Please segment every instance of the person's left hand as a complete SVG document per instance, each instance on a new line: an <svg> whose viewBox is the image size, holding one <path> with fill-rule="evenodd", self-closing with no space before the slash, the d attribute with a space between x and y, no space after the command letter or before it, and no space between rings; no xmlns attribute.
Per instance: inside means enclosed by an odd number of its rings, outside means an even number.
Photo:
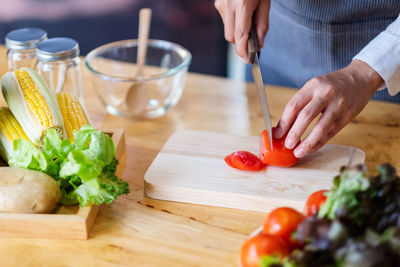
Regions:
<svg viewBox="0 0 400 267"><path fill-rule="evenodd" d="M359 60L355 60L346 67L337 71L311 79L295 94L285 107L283 114L274 133L274 138L281 138L288 132L285 142L285 146L290 149L296 147L294 152L296 157L300 158L309 153L315 152L356 116L366 105L374 93L384 82L380 75L367 64ZM322 114L315 125L300 144L300 139L310 124L321 112Z"/></svg>

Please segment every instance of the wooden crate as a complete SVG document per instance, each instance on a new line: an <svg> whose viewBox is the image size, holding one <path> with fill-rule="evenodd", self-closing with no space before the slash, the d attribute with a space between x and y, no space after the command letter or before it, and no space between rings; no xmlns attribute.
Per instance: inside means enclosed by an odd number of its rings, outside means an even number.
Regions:
<svg viewBox="0 0 400 267"><path fill-rule="evenodd" d="M72 239L87 239L100 207L95 205L90 206L80 207L78 205L72 206L64 206L60 205L52 214L31 214L9 213L0 213L0 236L7 237L49 238ZM124 130L120 129L116 130L102 130L106 133L110 135L116 146L116 158L120 160L125 148Z"/></svg>

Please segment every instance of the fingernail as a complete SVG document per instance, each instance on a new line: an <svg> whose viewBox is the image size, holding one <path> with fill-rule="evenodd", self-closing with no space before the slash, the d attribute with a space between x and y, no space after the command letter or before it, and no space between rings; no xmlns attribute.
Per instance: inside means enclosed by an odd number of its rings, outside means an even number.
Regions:
<svg viewBox="0 0 400 267"><path fill-rule="evenodd" d="M301 158L305 155L305 151L301 148L297 148L294 150L294 154L296 156L294 157Z"/></svg>
<svg viewBox="0 0 400 267"><path fill-rule="evenodd" d="M289 149L290 149L294 148L295 144L294 140L290 138L287 138L285 141L285 147Z"/></svg>

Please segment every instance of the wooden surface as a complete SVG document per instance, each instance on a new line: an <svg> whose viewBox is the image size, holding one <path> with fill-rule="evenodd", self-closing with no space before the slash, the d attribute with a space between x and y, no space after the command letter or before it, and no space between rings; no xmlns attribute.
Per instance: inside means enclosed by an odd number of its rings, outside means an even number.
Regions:
<svg viewBox="0 0 400 267"><path fill-rule="evenodd" d="M135 121L108 115L95 94L86 68L82 65L86 104L96 127L111 128L125 128L126 140L126 151L121 161L121 177L129 181L131 194L121 197L111 205L102 206L88 240L63 240L15 238L0 238L0 266L219 266L236 266L239 248L249 233L262 225L265 213L155 200L145 197L143 193L144 184L143 179L145 172L170 135L178 130L187 129L256 136L260 134L263 124L256 89L253 85L205 75L189 74L181 101L163 117L153 120ZM391 162L400 170L400 105L377 102L371 102L358 117L332 139L331 143L356 146L366 152L366 164L373 171L378 163ZM273 125L277 123L286 103L295 92L294 90L267 86ZM0 50L0 75L6 72L6 52L4 48Z"/></svg>
<svg viewBox="0 0 400 267"><path fill-rule="evenodd" d="M56 207L52 214L28 214L6 213L0 213L0 237L19 237L42 238L75 239L87 239L97 215L100 207L95 205L82 207L77 206L61 206ZM103 130L111 136L113 141L116 146L116 158L120 159L123 153L125 147L124 130L120 129L113 130Z"/></svg>
<svg viewBox="0 0 400 267"><path fill-rule="evenodd" d="M341 166L348 165L350 152L352 147L332 144L327 144L317 152L300 159L296 165L290 168L283 168L268 166L260 171L245 171L232 168L224 162L224 157L234 151L243 150L251 152L255 155L259 155L259 136L242 136L212 132L184 130L177 132L170 137L147 171L144 177L146 195L157 199L199 204L264 212L268 212L275 208L282 206L288 206L302 211L307 197L312 193L319 190L332 188L332 177L336 176ZM362 150L354 148L353 164L364 164L365 154Z"/></svg>

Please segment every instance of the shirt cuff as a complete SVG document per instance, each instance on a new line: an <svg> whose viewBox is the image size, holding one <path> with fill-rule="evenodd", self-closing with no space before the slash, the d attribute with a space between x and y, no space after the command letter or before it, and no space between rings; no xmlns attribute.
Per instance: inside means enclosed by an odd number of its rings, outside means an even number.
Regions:
<svg viewBox="0 0 400 267"><path fill-rule="evenodd" d="M353 59L357 59L365 62L377 72L381 76L385 83L390 95L394 95L400 92L400 36L387 30L377 36L359 52ZM385 88L385 85L382 85L381 89Z"/></svg>

